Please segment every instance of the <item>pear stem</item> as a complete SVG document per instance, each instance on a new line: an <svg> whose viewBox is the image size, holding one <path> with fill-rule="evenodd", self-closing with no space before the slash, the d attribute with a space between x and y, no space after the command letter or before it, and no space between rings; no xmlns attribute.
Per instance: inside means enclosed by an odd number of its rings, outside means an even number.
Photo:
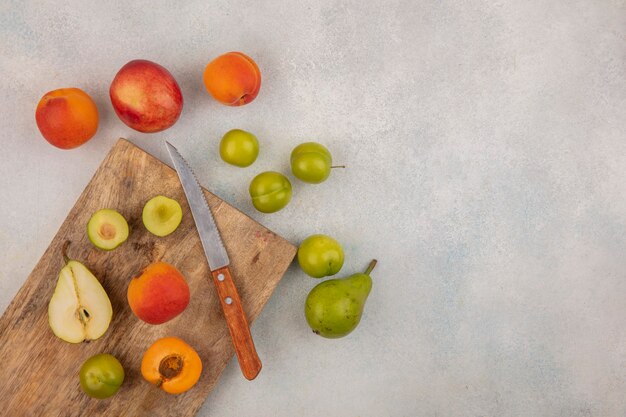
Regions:
<svg viewBox="0 0 626 417"><path fill-rule="evenodd" d="M368 267L364 273L365 275L369 275L376 265L377 264L377 260L375 259L373 259L368 266Z"/></svg>
<svg viewBox="0 0 626 417"><path fill-rule="evenodd" d="M66 264L69 263L70 259L67 254L67 250L71 242L72 241L66 240L68 241L65 241L62 247L62 254L64 261Z"/></svg>
<svg viewBox="0 0 626 417"><path fill-rule="evenodd" d="M340 165L336 166L332 166L330 167L331 169L336 168L346 168L346 166L344 165Z"/></svg>

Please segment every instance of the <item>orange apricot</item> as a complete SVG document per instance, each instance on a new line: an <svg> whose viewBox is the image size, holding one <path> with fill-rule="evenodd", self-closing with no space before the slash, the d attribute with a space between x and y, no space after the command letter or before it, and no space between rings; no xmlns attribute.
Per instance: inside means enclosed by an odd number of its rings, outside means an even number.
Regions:
<svg viewBox="0 0 626 417"><path fill-rule="evenodd" d="M216 58L209 63L204 70L203 79L207 91L220 103L231 106L240 106L249 103L255 99L260 89L261 83L261 74L257 65L253 59L246 55L240 52L229 52Z"/></svg>
<svg viewBox="0 0 626 417"><path fill-rule="evenodd" d="M36 123L43 137L51 144L62 149L69 149L77 147L91 139L97 131L99 118L97 108L91 97L81 89L75 88L63 88L48 92L40 99L35 112Z"/></svg>
<svg viewBox="0 0 626 417"><path fill-rule="evenodd" d="M148 266L137 276L132 279L128 287L127 298L131 309L138 318L150 324L160 324L169 321L184 311L190 301L190 292L189 287L181 272L171 265L164 262L157 262Z"/></svg>
<svg viewBox="0 0 626 417"><path fill-rule="evenodd" d="M198 354L193 348L180 338L174 337L165 337L158 340L152 344L144 354L141 365L141 372L144 379L171 394L178 394L186 391L193 387L199 379L202 371L202 362Z"/></svg>

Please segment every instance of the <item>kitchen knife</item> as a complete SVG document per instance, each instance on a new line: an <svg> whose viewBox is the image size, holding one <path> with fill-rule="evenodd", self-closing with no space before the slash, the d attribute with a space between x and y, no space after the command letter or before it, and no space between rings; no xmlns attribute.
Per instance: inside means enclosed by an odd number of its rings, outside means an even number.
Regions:
<svg viewBox="0 0 626 417"><path fill-rule="evenodd" d="M209 266L226 321L243 375L249 380L253 380L261 370L262 365L255 348L246 317L229 268L230 261L203 192L192 170L174 146L166 141L166 145L180 180L191 210Z"/></svg>

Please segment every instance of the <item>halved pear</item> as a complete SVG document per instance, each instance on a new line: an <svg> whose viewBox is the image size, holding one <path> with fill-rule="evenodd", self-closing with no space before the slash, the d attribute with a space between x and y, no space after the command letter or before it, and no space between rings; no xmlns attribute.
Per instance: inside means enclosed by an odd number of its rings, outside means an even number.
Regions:
<svg viewBox="0 0 626 417"><path fill-rule="evenodd" d="M114 249L124 242L128 238L129 232L128 224L123 216L118 212L112 209L101 209L94 213L88 223L87 228L87 233L90 241L97 247L104 250L110 250Z"/></svg>
<svg viewBox="0 0 626 417"><path fill-rule="evenodd" d="M176 200L160 195L149 200L144 206L142 214L142 220L147 230L153 234L160 237L166 236L175 231L180 224L182 219L182 209L180 205Z"/></svg>
<svg viewBox="0 0 626 417"><path fill-rule="evenodd" d="M74 343L98 339L105 333L109 326L112 316L112 305L106 292L96 277L81 262L71 260L61 269L54 293L49 303L48 310L49 325L56 336L67 342Z"/></svg>

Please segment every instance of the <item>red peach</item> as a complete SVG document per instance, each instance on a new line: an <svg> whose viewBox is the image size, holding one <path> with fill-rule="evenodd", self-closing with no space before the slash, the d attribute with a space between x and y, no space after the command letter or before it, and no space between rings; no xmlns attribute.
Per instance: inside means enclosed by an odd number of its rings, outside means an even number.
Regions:
<svg viewBox="0 0 626 417"><path fill-rule="evenodd" d="M122 67L113 80L109 91L112 104L116 113L125 124L138 131L146 133L151 133L164 130L172 126L178 119L181 113L183 105L183 99L181 91L174 77L163 67L153 62L145 60L133 60Z"/></svg>

